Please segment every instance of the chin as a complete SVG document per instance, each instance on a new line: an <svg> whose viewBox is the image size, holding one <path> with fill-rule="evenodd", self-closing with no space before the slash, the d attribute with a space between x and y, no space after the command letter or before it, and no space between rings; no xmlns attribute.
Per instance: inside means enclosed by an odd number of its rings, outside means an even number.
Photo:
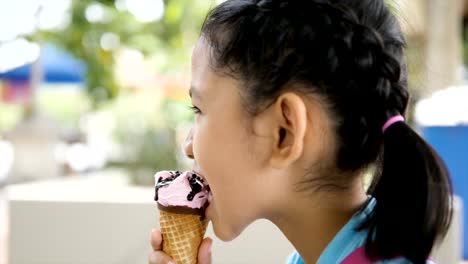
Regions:
<svg viewBox="0 0 468 264"><path fill-rule="evenodd" d="M229 227L226 223L222 224L212 222L212 225L215 236L219 239L224 242L228 242L231 241L239 236L242 231L242 229L241 228L238 232L233 228Z"/></svg>

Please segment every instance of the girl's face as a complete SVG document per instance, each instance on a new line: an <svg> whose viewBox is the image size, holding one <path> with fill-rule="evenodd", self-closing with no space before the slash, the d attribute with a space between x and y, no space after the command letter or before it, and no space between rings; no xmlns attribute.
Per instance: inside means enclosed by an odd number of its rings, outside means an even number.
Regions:
<svg viewBox="0 0 468 264"><path fill-rule="evenodd" d="M185 150L187 156L195 160L196 164L195 170L204 176L211 188L212 198L209 206L206 211L207 217L212 220L213 227L216 234L221 240L230 240L235 238L245 227L256 219L264 217L271 204L269 182L266 177L263 167L262 143L262 137L253 136L248 128L251 121L242 108L237 80L214 73L210 67L209 45L201 38L195 47L192 58L192 79L191 96L196 116L194 124L187 139Z"/></svg>

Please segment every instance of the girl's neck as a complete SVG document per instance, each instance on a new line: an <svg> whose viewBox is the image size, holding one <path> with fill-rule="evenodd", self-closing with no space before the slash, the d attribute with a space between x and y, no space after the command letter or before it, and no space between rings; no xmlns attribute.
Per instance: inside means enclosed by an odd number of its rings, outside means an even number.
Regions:
<svg viewBox="0 0 468 264"><path fill-rule="evenodd" d="M277 225L297 250L303 259L305 264L315 264L324 250L334 237L349 220L353 215L365 202L367 198L365 192L361 186L356 186L356 188L338 193L325 193L307 196L303 194L291 200L289 208L283 213L269 219Z"/></svg>

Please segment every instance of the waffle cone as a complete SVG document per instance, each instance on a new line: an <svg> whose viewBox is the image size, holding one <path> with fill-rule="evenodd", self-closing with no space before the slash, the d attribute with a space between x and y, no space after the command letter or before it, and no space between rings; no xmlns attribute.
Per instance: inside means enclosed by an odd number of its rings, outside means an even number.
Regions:
<svg viewBox="0 0 468 264"><path fill-rule="evenodd" d="M174 259L179 264L196 264L197 262L198 250L205 233L208 222L207 220L201 220L201 215L176 213L164 211L160 210L160 222L161 232L163 236L163 251Z"/></svg>

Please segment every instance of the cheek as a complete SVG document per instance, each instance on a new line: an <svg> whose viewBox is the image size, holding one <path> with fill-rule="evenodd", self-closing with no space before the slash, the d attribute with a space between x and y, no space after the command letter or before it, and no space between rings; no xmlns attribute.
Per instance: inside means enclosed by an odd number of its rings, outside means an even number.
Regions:
<svg viewBox="0 0 468 264"><path fill-rule="evenodd" d="M193 131L193 150L196 161L203 170L204 173L208 173L208 171L220 166L225 163L225 161L229 155L227 152L231 152L232 156L232 150L229 143L235 140L229 130L224 124L221 124L215 120L212 120L208 117L200 117L194 126Z"/></svg>
<svg viewBox="0 0 468 264"><path fill-rule="evenodd" d="M229 241L237 237L247 226L261 215L261 211L258 205L258 191L261 187L256 181L252 180L258 172L256 165L256 160L250 152L251 147L240 132L234 128L224 127L225 129L217 127L211 128L199 126L194 132L193 145L195 158L202 171L210 184L213 194L214 201L210 210L210 216L216 236L224 241Z"/></svg>
<svg viewBox="0 0 468 264"><path fill-rule="evenodd" d="M247 136L240 123L223 124L211 122L208 120L200 120L193 131L193 150L196 161L210 184L215 189L233 189L236 191L248 182L248 175L256 174L259 170L259 166L261 159L257 154L258 150L253 139Z"/></svg>
<svg viewBox="0 0 468 264"><path fill-rule="evenodd" d="M231 124L211 124L208 120L200 121L193 130L193 150L196 162L211 186L214 194L218 196L220 194L225 197L215 197L221 199L231 206L235 206L235 201L240 201L244 198L246 199L250 195L238 195L239 190L245 190L246 184L254 184L250 180L252 175L259 173L259 160L254 154L255 148L251 143L251 138L246 137L245 133L239 125ZM225 206L224 202L223 204L218 204L218 207Z"/></svg>

